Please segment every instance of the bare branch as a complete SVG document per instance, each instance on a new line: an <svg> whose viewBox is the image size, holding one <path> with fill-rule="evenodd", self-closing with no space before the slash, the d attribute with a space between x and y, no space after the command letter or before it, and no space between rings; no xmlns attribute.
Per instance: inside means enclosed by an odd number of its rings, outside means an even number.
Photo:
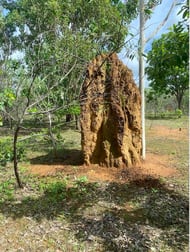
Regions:
<svg viewBox="0 0 190 252"><path fill-rule="evenodd" d="M59 81L60 82L57 82L51 87L50 87L48 91L51 91L52 90L59 85L61 81L63 81L72 71L76 65L77 60L76 62L75 60L75 62L71 68ZM36 101L28 106L28 110L29 109L38 104L48 97L49 95L49 93L48 93L44 95L37 101Z"/></svg>
<svg viewBox="0 0 190 252"><path fill-rule="evenodd" d="M167 21L173 9L176 4L176 2L178 1L174 0L166 16L163 20L152 33L146 40L145 43L146 43L152 39L157 33L164 25Z"/></svg>

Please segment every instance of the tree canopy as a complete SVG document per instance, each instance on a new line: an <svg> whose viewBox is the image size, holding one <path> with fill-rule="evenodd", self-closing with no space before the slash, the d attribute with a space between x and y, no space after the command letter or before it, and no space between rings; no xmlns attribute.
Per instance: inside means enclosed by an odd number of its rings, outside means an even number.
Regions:
<svg viewBox="0 0 190 252"><path fill-rule="evenodd" d="M45 42L49 44L55 40L55 38L64 38L68 44L68 36L72 32L72 37L81 36L83 39L83 43L87 43L89 41L101 49L120 49L119 47L126 37L127 31L126 24L130 22L136 15L136 11L137 1L128 1L126 5L122 1L100 0L90 0L62 1L58 0L38 1L24 0L12 1L2 0L2 7L6 9L7 13L5 17L4 29L2 31L4 40L9 38L13 42L11 46L24 49L28 46L35 50L35 44Z"/></svg>
<svg viewBox="0 0 190 252"><path fill-rule="evenodd" d="M77 102L81 84L84 78L85 70L88 63L96 54L107 52L117 52L121 50L128 32L127 25L136 15L138 0L134 1L130 0L125 3L119 0L78 0L72 1L68 0L64 1L60 0L1 0L1 6L3 10L0 17L0 63L1 67L0 74L0 96L4 98L0 102L0 112L2 117L5 117L14 121L14 168L19 186L21 187L17 166L17 141L19 130L22 126L23 121L26 116L45 116L49 121L49 130L51 137L53 143L54 141L51 128L52 114L59 113L73 110L78 113ZM13 56L16 52L17 57L13 60Z"/></svg>
<svg viewBox="0 0 190 252"><path fill-rule="evenodd" d="M152 45L152 49L148 52L147 57L148 66L146 67L146 71L148 78L150 82L150 87L158 94L168 94L175 95L178 104L178 108L181 109L181 104L184 93L188 88L188 59L189 55L188 44L189 43L188 32L182 23L177 23L179 24L173 26L168 33L162 35L160 39L155 40Z"/></svg>
<svg viewBox="0 0 190 252"><path fill-rule="evenodd" d="M77 98L80 88L80 83L83 77L85 68L88 62L97 54L107 51L120 51L125 40L128 31L127 24L136 16L138 0L134 1L130 0L125 3L119 0L82 0L70 1L50 0L46 1L30 0L20 0L14 1L2 0L1 3L4 10L4 14L0 23L1 27L0 36L1 56L2 62L15 52L19 55L23 55L23 61L18 63L23 65L30 76L32 72L41 82L39 86L38 92L44 93L57 83L60 83L53 90L53 95L56 99L56 90L64 99L67 104Z"/></svg>

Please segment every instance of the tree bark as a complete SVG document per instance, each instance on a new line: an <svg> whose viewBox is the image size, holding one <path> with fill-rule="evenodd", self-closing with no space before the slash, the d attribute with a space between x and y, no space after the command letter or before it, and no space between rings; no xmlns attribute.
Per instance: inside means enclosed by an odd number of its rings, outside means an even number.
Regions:
<svg viewBox="0 0 190 252"><path fill-rule="evenodd" d="M75 128L76 130L80 130L80 126L79 117L78 115L75 115Z"/></svg>
<svg viewBox="0 0 190 252"><path fill-rule="evenodd" d="M17 125L14 133L13 148L13 155L14 167L14 171L17 183L19 188L23 188L22 182L21 182L18 170L18 162L17 147L17 143L18 135L20 128L20 127L21 126Z"/></svg>
<svg viewBox="0 0 190 252"><path fill-rule="evenodd" d="M179 109L181 110L181 107L183 95L181 94L182 95L178 95L176 96L178 108Z"/></svg>
<svg viewBox="0 0 190 252"><path fill-rule="evenodd" d="M66 114L66 122L71 122L72 119L72 115L70 114Z"/></svg>
<svg viewBox="0 0 190 252"><path fill-rule="evenodd" d="M57 149L56 138L55 140L54 135L52 131L52 120L51 113L48 113L49 127L49 135L52 143L53 149L53 153L55 158L57 158Z"/></svg>

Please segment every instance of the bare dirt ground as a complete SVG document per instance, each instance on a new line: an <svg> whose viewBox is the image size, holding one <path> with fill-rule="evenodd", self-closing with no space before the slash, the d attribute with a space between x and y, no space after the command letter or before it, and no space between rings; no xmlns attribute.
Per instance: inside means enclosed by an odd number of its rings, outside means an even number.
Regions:
<svg viewBox="0 0 190 252"><path fill-rule="evenodd" d="M171 159L168 155L162 155L158 153L154 153L148 152L146 155L146 160L141 163L138 167L133 167L128 170L131 176L126 176L125 169L109 168L101 167L97 165L91 165L90 167L82 166L78 166L74 168L68 163L73 163L74 159L79 158L75 155L71 154L68 158L66 165L62 164L55 163L47 164L30 164L28 167L30 172L37 175L42 176L53 175L59 172L65 173L65 175L82 176L87 176L88 180L93 182L96 181L101 181L122 182L122 183L126 182L130 179L131 180L138 178L146 176L151 176L156 178L160 177L164 177L179 176L180 174L177 169L173 167L173 163ZM187 128L172 129L165 126L155 126L150 128L149 135L155 135L163 137L167 140L168 138L175 140L183 139L188 137L188 133Z"/></svg>
<svg viewBox="0 0 190 252"><path fill-rule="evenodd" d="M33 174L43 176L47 176L54 175L58 172L64 173L65 175L82 176L87 176L88 180L92 182L97 181L121 182L123 183L133 179L139 178L142 176L151 176L156 178L160 177L177 176L180 174L176 169L172 167L172 164L168 157L169 156L151 153L147 153L146 160L142 162L142 164L138 167L133 167L127 170L130 174L130 176L125 175L125 169L111 168L101 167L97 165L91 165L90 167L86 166L78 166L74 169L72 165L50 164L51 165L45 164L37 164L29 165L29 171Z"/></svg>

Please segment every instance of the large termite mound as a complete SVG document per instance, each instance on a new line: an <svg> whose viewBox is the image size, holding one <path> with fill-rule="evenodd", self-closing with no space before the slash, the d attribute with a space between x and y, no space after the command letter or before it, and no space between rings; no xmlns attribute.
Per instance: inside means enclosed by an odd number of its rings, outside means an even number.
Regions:
<svg viewBox="0 0 190 252"><path fill-rule="evenodd" d="M86 165L93 164L98 164L102 166L113 167L127 167L138 164L141 158L141 118L140 114L141 100L139 91L133 80L132 73L118 58L115 53L110 55L99 55L90 63L87 69L85 80L83 84L80 96L81 112L81 133L82 149L84 157L84 162Z"/></svg>

